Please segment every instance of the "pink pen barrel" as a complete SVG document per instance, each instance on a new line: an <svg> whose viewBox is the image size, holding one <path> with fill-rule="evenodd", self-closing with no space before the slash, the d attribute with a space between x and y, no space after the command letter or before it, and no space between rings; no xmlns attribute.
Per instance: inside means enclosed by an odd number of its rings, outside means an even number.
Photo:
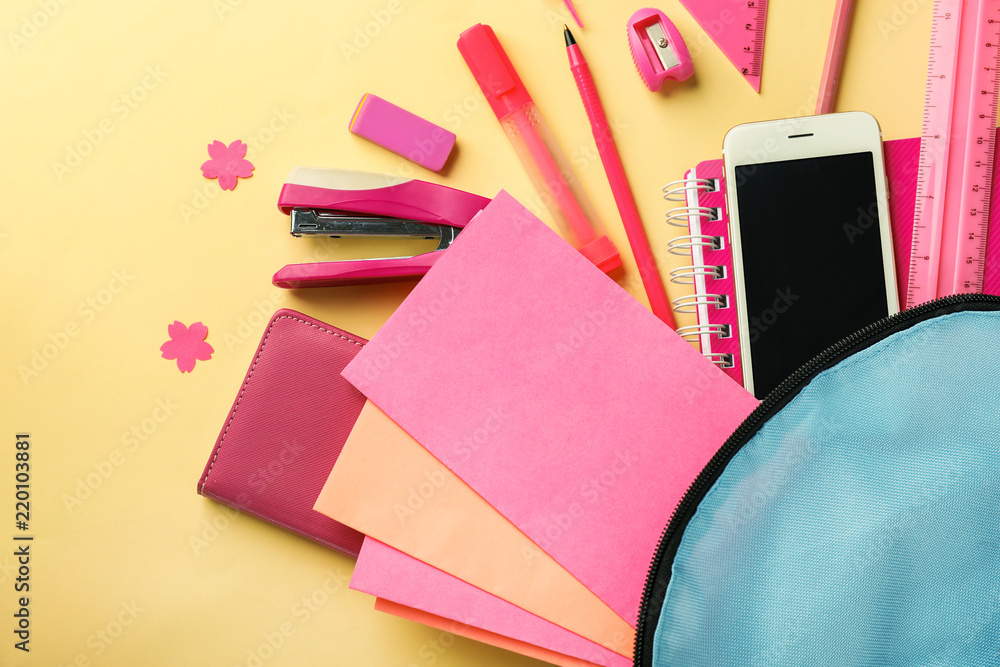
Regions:
<svg viewBox="0 0 1000 667"><path fill-rule="evenodd" d="M652 312L671 328L676 326L668 298L616 145L590 71L579 47L574 41L567 46L570 65L588 116L597 147L636 262ZM567 41L572 41L571 32Z"/></svg>
<svg viewBox="0 0 1000 667"><path fill-rule="evenodd" d="M825 58L815 113L819 115L832 112L835 102L852 10L852 0L838 0L835 8L830 37Z"/></svg>

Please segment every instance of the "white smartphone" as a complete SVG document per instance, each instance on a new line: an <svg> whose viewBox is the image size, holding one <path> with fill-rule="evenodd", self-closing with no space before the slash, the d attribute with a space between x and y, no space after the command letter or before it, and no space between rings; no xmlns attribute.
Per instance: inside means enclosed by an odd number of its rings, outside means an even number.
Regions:
<svg viewBox="0 0 1000 667"><path fill-rule="evenodd" d="M859 111L737 125L724 140L725 175L744 386L761 399L796 369L830 345L876 321L898 311L898 306L880 128L873 116Z"/></svg>

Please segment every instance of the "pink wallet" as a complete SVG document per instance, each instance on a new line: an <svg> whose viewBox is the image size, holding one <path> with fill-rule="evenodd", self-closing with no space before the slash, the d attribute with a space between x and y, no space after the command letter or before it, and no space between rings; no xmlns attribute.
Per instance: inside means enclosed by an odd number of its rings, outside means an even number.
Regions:
<svg viewBox="0 0 1000 667"><path fill-rule="evenodd" d="M198 484L199 493L357 558L364 535L313 510L313 506L330 473L365 402L364 396L341 376L341 372L368 341L291 309L281 309L272 316Z"/></svg>

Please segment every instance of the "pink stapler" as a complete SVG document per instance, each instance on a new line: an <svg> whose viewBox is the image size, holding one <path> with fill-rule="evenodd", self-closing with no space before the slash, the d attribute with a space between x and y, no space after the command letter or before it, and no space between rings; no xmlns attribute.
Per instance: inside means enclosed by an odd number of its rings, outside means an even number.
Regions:
<svg viewBox="0 0 1000 667"><path fill-rule="evenodd" d="M272 281L277 287L290 288L357 285L419 278L435 263L465 225L489 203L490 199L456 189L418 180L350 170L296 167L292 169L279 195L278 208L291 217L291 234L296 235L391 237L414 237L440 240L434 251L410 257L334 261L286 265L274 275Z"/></svg>

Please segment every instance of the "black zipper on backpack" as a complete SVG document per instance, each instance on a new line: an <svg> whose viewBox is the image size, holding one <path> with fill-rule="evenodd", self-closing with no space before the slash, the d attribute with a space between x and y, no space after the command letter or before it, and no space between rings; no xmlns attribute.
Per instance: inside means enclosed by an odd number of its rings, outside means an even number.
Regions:
<svg viewBox="0 0 1000 667"><path fill-rule="evenodd" d="M673 512L660 538L647 575L639 611L633 659L635 667L652 665L652 643L646 635L655 631L669 582L669 571L685 528L705 495L734 456L770 416L785 406L815 375L832 366L844 357L855 353L926 319L956 312L1000 310L1000 296L977 294L964 294L943 297L893 315L866 327L829 347L801 367L768 394L732 434L706 465L689 487ZM647 620L651 608L656 610L656 624ZM658 574L665 569L667 574L662 577Z"/></svg>

